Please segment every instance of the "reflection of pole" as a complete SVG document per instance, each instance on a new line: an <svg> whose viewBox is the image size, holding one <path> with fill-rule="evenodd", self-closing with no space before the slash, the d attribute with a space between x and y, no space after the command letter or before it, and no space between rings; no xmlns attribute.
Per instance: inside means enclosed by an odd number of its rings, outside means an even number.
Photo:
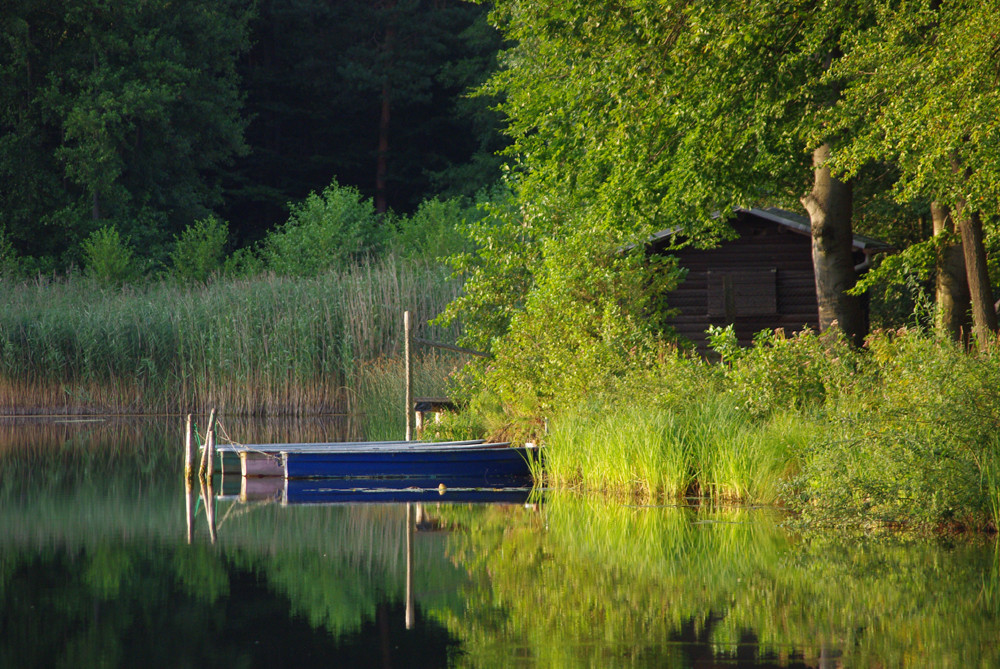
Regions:
<svg viewBox="0 0 1000 669"><path fill-rule="evenodd" d="M205 507L206 518L209 530L210 540L213 545L216 541L216 533L213 492L211 479L206 480L202 479L200 482L202 500Z"/></svg>
<svg viewBox="0 0 1000 669"><path fill-rule="evenodd" d="M407 630L413 629L414 623L414 610L413 571L414 537L415 539L415 510L413 504L407 504L406 521L407 519L407 540L406 549L407 553L406 584L406 609L405 626Z"/></svg>
<svg viewBox="0 0 1000 669"><path fill-rule="evenodd" d="M185 482L186 492L186 513L187 535L187 543L191 544L193 539L194 521L194 511L195 499L193 486L191 477L187 477Z"/></svg>
<svg viewBox="0 0 1000 669"><path fill-rule="evenodd" d="M405 380L405 402L406 430L405 437L406 441L412 440L413 434L413 417L412 378L411 355L411 316L409 311L404 311L404 358Z"/></svg>
<svg viewBox="0 0 1000 669"><path fill-rule="evenodd" d="M207 481L206 513L209 523L210 540L213 545L216 541L217 536L216 529L215 510L213 488L213 481L210 476Z"/></svg>

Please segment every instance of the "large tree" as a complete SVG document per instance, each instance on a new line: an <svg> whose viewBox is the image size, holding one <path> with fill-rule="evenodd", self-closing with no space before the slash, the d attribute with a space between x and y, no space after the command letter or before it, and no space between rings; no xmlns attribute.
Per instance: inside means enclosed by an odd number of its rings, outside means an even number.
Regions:
<svg viewBox="0 0 1000 669"><path fill-rule="evenodd" d="M905 0L876 3L879 18L875 24L853 35L850 53L835 67L835 74L850 81L839 109L841 126L855 129L837 160L842 171L848 173L873 160L894 160L900 168L899 199L934 198L945 227L945 209L949 209L960 237L976 340L985 345L998 327L984 244L984 224L995 223L1000 196L1000 36L995 23L1000 4L994 0ZM951 290L961 301L961 291L955 286Z"/></svg>
<svg viewBox="0 0 1000 669"><path fill-rule="evenodd" d="M824 76L841 53L843 35L870 18L856 3L826 3L816 0L745 2L734 0L695 1L673 5L655 1L525 2L510 0L498 2L492 18L516 45L504 54L505 69L491 85L508 97L503 105L520 168L516 184L528 227L541 236L565 234L581 215L639 239L654 227L680 227L690 239L706 242L728 233L728 227L716 215L742 205L801 203L811 216L821 324L825 328L835 321L858 343L866 330L860 299L845 293L856 281L851 251L852 187L831 173L830 155L840 138L823 127L824 113L837 101L842 84Z"/></svg>
<svg viewBox="0 0 1000 669"><path fill-rule="evenodd" d="M107 0L38 1L11 0L0 9L0 167L0 215L11 239L21 253L56 258L72 251L78 241L98 226L113 223L145 248L152 249L221 201L220 170L244 148L241 100L235 69L236 58L247 46L247 3L236 0L151 0L141 3L120 3Z"/></svg>

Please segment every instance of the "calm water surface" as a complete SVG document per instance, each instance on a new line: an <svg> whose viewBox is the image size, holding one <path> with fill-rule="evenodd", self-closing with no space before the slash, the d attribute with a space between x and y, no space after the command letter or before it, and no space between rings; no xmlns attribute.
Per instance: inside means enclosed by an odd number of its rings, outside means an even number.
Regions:
<svg viewBox="0 0 1000 669"><path fill-rule="evenodd" d="M772 510L621 506L569 494L515 495L502 504L468 503L452 490L423 504L340 503L271 491L241 491L240 481L216 478L212 490L186 492L181 479L181 419L77 421L26 419L0 421L0 667L267 667L291 664L372 667L1000 667L1000 585L996 545L990 542L866 539L788 532ZM232 423L224 427L242 441L298 441L358 438L351 421L330 419L304 422ZM188 538L188 503L193 521Z"/></svg>

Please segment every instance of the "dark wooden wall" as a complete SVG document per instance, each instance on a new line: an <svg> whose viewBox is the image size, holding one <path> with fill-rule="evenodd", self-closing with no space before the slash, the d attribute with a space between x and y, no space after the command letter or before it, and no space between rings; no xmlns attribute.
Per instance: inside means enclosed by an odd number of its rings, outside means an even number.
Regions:
<svg viewBox="0 0 1000 669"><path fill-rule="evenodd" d="M742 345L750 344L755 333L763 329L785 328L787 333L807 327L818 330L818 311L811 254L811 239L807 234L742 211L732 225L740 237L709 250L685 249L674 252L681 266L688 269L687 277L679 287L668 295L668 306L680 310L681 314L671 319L671 323L680 335L690 340L703 352L707 349L705 330L711 325L723 326L732 322Z"/></svg>

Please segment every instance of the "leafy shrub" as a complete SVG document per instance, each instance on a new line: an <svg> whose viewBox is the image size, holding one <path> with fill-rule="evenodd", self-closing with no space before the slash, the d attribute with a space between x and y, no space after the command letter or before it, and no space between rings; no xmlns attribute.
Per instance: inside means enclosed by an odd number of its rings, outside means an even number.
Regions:
<svg viewBox="0 0 1000 669"><path fill-rule="evenodd" d="M311 276L330 268L341 269L351 262L377 250L377 235L380 224L379 218L370 199L364 199L355 188L340 185L334 180L321 194L311 193L303 202L291 206L290 218L264 240L261 255L267 269L281 275Z"/></svg>
<svg viewBox="0 0 1000 669"><path fill-rule="evenodd" d="M252 278L264 272L265 268L265 263L258 250L252 247L245 247L235 250L223 263L222 272L226 277L243 278Z"/></svg>
<svg viewBox="0 0 1000 669"><path fill-rule="evenodd" d="M730 391L739 398L750 415L757 418L766 417L776 411L798 411L822 408L828 399L837 397L842 391L860 380L856 375L863 360L839 330L830 330L820 336L807 329L787 337L782 330L763 330L756 335L753 347L741 350L735 343L735 337L731 328L710 330L710 344L723 358L728 365L725 371Z"/></svg>
<svg viewBox="0 0 1000 669"><path fill-rule="evenodd" d="M225 250L229 235L227 223L213 216L209 216L187 227L179 237L175 237L175 247L170 255L173 275L182 280L191 281L205 281L214 273L222 269Z"/></svg>
<svg viewBox="0 0 1000 669"><path fill-rule="evenodd" d="M10 241L5 228L0 224L0 277L13 277L18 273L19 265L17 255Z"/></svg>
<svg viewBox="0 0 1000 669"><path fill-rule="evenodd" d="M990 500L997 496L996 465L1000 444L1000 361L994 353L971 357L954 342L908 329L873 334L867 343L873 360L868 391L842 397L826 430L818 433L798 484L806 518L828 522L875 521L924 525L980 523L991 514Z"/></svg>
<svg viewBox="0 0 1000 669"><path fill-rule="evenodd" d="M621 250L621 245L605 232L583 230L568 239L546 245L544 262L523 310L514 315L510 333L493 349L496 356L485 382L520 414L539 416L558 406L573 406L587 395L599 391L631 369L647 367L655 361L662 339L662 296L677 284L679 273L672 259Z"/></svg>
<svg viewBox="0 0 1000 669"><path fill-rule="evenodd" d="M133 250L126 239L122 238L115 226L105 226L92 233L82 244L86 274L102 283L118 285L133 280L137 275Z"/></svg>
<svg viewBox="0 0 1000 669"><path fill-rule="evenodd" d="M471 250L471 241L459 231L462 227L483 218L485 214L475 204L471 204L463 198L453 198L446 200L433 199L424 201L413 215L399 219L391 244L393 253L404 258L435 260L456 255Z"/></svg>

